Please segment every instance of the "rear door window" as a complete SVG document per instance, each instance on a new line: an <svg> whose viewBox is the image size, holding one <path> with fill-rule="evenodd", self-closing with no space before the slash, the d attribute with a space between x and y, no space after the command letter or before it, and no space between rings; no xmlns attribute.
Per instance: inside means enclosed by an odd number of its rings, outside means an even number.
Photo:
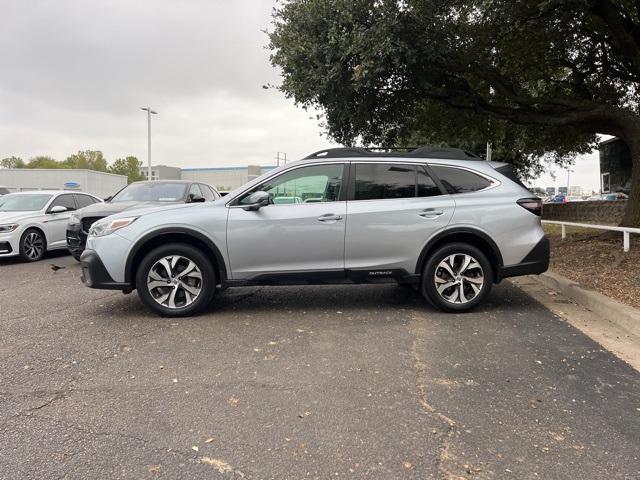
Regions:
<svg viewBox="0 0 640 480"><path fill-rule="evenodd" d="M438 187L423 167L415 165L395 164L377 164L355 163L355 183L354 200L371 200L427 197L441 194Z"/></svg>
<svg viewBox="0 0 640 480"><path fill-rule="evenodd" d="M78 207L79 208L81 208L97 203L97 200L92 197L88 195L76 194L75 196Z"/></svg>
<svg viewBox="0 0 640 480"><path fill-rule="evenodd" d="M490 186L491 182L487 179L479 175L464 169L432 165L430 167L440 180L445 188L450 194L474 192L484 189Z"/></svg>

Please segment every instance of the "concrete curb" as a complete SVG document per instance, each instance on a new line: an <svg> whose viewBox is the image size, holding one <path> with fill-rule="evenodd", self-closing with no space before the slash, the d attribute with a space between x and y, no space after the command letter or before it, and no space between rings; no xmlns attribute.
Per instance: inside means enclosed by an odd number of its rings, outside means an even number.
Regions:
<svg viewBox="0 0 640 480"><path fill-rule="evenodd" d="M547 272L540 275L531 277L543 284L547 287L557 291L587 309L634 335L640 336L640 310L634 308L615 301L604 295L594 291L583 288L576 282L552 272Z"/></svg>

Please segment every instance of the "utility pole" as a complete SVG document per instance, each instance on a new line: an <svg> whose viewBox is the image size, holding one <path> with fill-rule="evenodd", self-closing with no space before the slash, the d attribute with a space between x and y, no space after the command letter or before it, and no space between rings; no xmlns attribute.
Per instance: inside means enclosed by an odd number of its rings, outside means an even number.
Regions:
<svg viewBox="0 0 640 480"><path fill-rule="evenodd" d="M148 107L141 107L141 111L142 110L147 112L148 134L148 180L152 180L151 161L151 115L159 113L155 111Z"/></svg>
<svg viewBox="0 0 640 480"><path fill-rule="evenodd" d="M278 166L282 165L280 164L281 160L283 165L287 163L287 156L286 152L277 152L277 156L275 158L277 163L275 164Z"/></svg>

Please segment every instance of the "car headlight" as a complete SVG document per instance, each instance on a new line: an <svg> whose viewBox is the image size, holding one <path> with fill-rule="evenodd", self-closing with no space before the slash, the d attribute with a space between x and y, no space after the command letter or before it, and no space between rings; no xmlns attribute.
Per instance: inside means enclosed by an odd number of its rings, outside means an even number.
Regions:
<svg viewBox="0 0 640 480"><path fill-rule="evenodd" d="M79 224L80 222L80 218L75 214L71 214L68 221L69 224Z"/></svg>
<svg viewBox="0 0 640 480"><path fill-rule="evenodd" d="M0 233L9 233L14 231L20 226L17 224L3 224L1 225L0 226Z"/></svg>
<svg viewBox="0 0 640 480"><path fill-rule="evenodd" d="M128 217L126 218L111 219L107 218L96 222L91 226L89 233L90 236L99 237L108 235L116 231L129 225L135 221L139 217Z"/></svg>

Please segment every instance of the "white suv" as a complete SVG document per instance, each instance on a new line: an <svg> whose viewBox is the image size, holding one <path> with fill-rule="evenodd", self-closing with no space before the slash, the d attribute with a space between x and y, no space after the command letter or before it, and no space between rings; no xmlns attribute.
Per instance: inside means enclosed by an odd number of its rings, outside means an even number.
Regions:
<svg viewBox="0 0 640 480"><path fill-rule="evenodd" d="M358 148L330 149L275 169L212 203L180 205L127 212L105 218L92 226L81 261L84 284L94 288L120 289L127 293L136 288L142 301L158 313L171 316L192 314L206 307L220 287L254 285L395 282L417 285L430 302L444 311L461 312L473 308L487 296L493 283L509 276L542 273L548 268L549 245L539 222L543 204L516 180L507 164L487 162L456 149L436 149L425 147L406 153L380 153Z"/></svg>

